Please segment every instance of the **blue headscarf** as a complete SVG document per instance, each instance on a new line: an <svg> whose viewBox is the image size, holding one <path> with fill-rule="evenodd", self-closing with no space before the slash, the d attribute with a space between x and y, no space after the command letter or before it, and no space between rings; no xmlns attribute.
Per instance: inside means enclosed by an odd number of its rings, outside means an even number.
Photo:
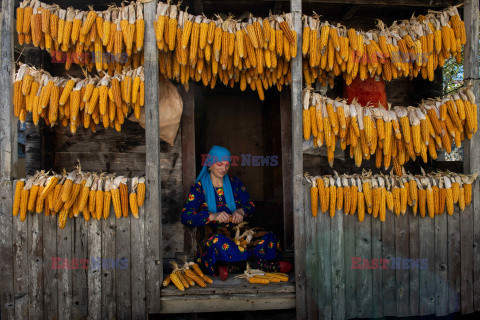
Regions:
<svg viewBox="0 0 480 320"><path fill-rule="evenodd" d="M219 146L213 146L209 152L208 157L205 161L202 169L195 182L201 181L202 186L205 193L206 202L208 206L208 210L213 213L217 213L217 207L216 202L215 191L211 179L208 167L218 162L223 161L231 161L231 156L230 152L226 148ZM227 205L231 212L236 211L236 206L230 181L228 174L226 174L223 179L223 190Z"/></svg>

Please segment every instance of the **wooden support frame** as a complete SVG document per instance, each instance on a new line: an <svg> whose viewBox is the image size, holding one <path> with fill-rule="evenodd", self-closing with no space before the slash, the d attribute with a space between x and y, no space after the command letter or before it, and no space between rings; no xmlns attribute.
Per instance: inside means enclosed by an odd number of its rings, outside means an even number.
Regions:
<svg viewBox="0 0 480 320"><path fill-rule="evenodd" d="M477 178L473 186L473 196L472 203L461 216L460 222L462 259L461 264L462 269L461 276L461 302L462 300L461 309L462 313L470 313L480 310L480 196L480 185ZM475 95L477 104L477 111L479 106L480 94L479 84L480 80L478 55L479 49L479 0L465 0L463 8L467 42L464 47L464 77L466 84L472 85L472 90ZM470 173L479 172L480 168L480 137L477 133L472 139L466 141L464 148L464 173Z"/></svg>
<svg viewBox="0 0 480 320"><path fill-rule="evenodd" d="M2 303L0 306L0 319L15 319L14 274L13 218L11 213L13 194L13 180L16 175L17 159L17 120L14 116L12 107L13 95L14 65L13 45L14 25L14 0L2 0L1 30L0 45L0 87L3 91L0 97L0 213L0 262L0 300Z"/></svg>
<svg viewBox="0 0 480 320"><path fill-rule="evenodd" d="M145 201L145 246L146 314L160 313L160 289L163 278L163 256L162 233L161 180L160 157L159 120L159 76L158 53L153 23L155 21L157 1L144 2L145 37L144 50L145 84L146 154L146 185L147 193Z"/></svg>
<svg viewBox="0 0 480 320"><path fill-rule="evenodd" d="M294 235L295 263L296 295L296 313L297 319L305 319L307 313L305 295L306 272L305 265L305 239L304 228L305 224L303 174L303 153L302 148L303 144L302 123L302 54L298 54L291 62L291 67L292 81L291 85L292 119L292 171L293 179L292 183L293 197ZM301 49L302 39L302 0L290 0L290 9L292 16L294 29L297 34L297 47Z"/></svg>

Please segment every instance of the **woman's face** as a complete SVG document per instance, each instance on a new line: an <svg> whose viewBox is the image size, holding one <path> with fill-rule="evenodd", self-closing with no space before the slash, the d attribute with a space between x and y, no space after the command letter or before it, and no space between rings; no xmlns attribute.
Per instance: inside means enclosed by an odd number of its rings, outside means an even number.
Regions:
<svg viewBox="0 0 480 320"><path fill-rule="evenodd" d="M219 161L221 162L216 162L216 163L210 166L210 172L216 177L221 179L227 174L230 167L230 162L228 161Z"/></svg>

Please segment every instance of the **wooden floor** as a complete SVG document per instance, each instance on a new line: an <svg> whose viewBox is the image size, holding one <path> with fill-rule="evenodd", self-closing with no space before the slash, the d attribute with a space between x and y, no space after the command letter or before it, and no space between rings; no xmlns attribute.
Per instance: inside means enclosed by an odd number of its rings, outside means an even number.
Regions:
<svg viewBox="0 0 480 320"><path fill-rule="evenodd" d="M273 283L266 285L256 285L247 283L244 279L235 279L232 275L224 282L216 278L207 288L202 288L197 286L189 288L182 292L171 285L162 289L161 295L162 313L214 312L231 311L245 311L283 309L290 309L295 307L295 284L292 276L290 282L277 283Z"/></svg>

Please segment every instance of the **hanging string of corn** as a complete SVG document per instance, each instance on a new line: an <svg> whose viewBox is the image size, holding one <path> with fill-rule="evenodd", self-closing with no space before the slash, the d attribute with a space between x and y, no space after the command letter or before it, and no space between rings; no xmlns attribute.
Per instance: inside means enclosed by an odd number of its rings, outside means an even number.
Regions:
<svg viewBox="0 0 480 320"><path fill-rule="evenodd" d="M251 16L245 21L239 21L229 17L224 20L218 16L214 19L210 19L204 16L195 16L179 9L179 5L174 5L169 3L159 2L157 9L157 18L154 24L159 52L159 59L160 71L166 78L175 80L187 85L190 79L214 88L218 80L227 86L233 87L238 82L242 91L249 86L252 90L256 90L261 100L265 100L263 91L275 85L280 92L283 85L288 85L291 81L290 60L297 55L297 36L293 28L291 14L271 15L267 18L259 18Z"/></svg>
<svg viewBox="0 0 480 320"><path fill-rule="evenodd" d="M328 84L333 88L333 77L342 74L348 86L358 75L361 80L377 75L388 81L402 77L416 77L420 74L423 79L434 80L434 70L443 67L446 60L452 56L460 63L462 56L462 47L466 42L465 26L460 17L456 5L439 12L429 11L427 15L413 16L408 20L397 21L387 28L383 22L378 20L377 29L365 32L340 25L333 26L326 21L320 21L320 15L303 16L302 48L304 79L307 86L311 86L313 82L320 81L324 87Z"/></svg>
<svg viewBox="0 0 480 320"><path fill-rule="evenodd" d="M428 216L433 219L437 215L442 215L446 210L449 215L453 215L456 203L460 212L470 205L472 200L472 185L479 173L468 175L446 172L441 172L429 174L415 175L406 174L402 176L396 176L374 175L364 172L360 175L339 175L335 171L334 175L310 177L306 173L306 179L311 185L311 214L316 217L319 209L324 214L328 213L333 218L337 210L343 211L347 215L357 215L358 221L363 222L366 212L384 223L387 210L398 216L406 214L409 205L415 217L419 212L421 217Z"/></svg>
<svg viewBox="0 0 480 320"><path fill-rule="evenodd" d="M135 218L139 219L138 208L143 206L145 197L145 177L135 177L129 181L126 177L103 173L99 174L82 171L79 165L76 170L68 173L59 174L52 172L39 171L33 176L18 180L15 188L14 201L12 213L16 217L20 212L20 220L25 221L28 212L35 213L43 213L47 216L59 214L58 218L59 228L63 229L68 218L78 217L81 212L87 222L92 218L98 220L102 218L107 219L110 213L110 209L113 204L116 218L128 217L130 205L130 211ZM123 203L127 206L126 211L122 211Z"/></svg>
<svg viewBox="0 0 480 320"><path fill-rule="evenodd" d="M447 153L451 153L453 145L460 147L463 140L472 138L473 134L477 132L477 107L475 103L475 96L469 87L463 87L453 94L440 98L423 101L418 107L405 107L397 106L393 108L389 105L387 110L381 106L377 108L360 106L355 100L350 105L344 100L338 99L334 100L317 93L313 92L311 88L306 88L303 93L303 119L304 139L309 140L313 136L314 145L319 147L326 146L329 164L333 167L334 155L338 140L343 151L349 145L350 157L355 159L356 166L360 167L363 159L368 160L374 156L377 169L383 165L386 170L393 164L396 174L401 176L401 166L411 159L415 161L418 156L426 163L429 155L432 159L437 159L437 150L443 150Z"/></svg>
<svg viewBox="0 0 480 320"><path fill-rule="evenodd" d="M133 109L135 117L139 119L141 114L141 110L144 106L144 68L140 67L136 69L124 68L122 73L116 73L112 76L103 72L103 77L92 77L88 76L83 79L73 78L53 77L46 71L29 66L25 64L21 64L17 72L14 84L14 115L24 123L28 112L32 112L33 123L38 126L39 118L43 119L47 125L52 126L60 123L64 126L69 126L72 133L75 133L79 125L96 132L96 127L101 121L105 128L113 127L119 132L125 119Z"/></svg>
<svg viewBox="0 0 480 320"><path fill-rule="evenodd" d="M89 11L76 10L71 7L62 10L58 5L49 5L37 0L23 0L17 10L17 20L16 28L19 44L31 44L36 47L47 50L57 61L65 62L66 69L69 70L72 63L84 66L89 70L107 71L112 77L114 72L121 73L123 67L128 66L136 68L143 64L143 51L145 23L143 17L143 6L141 1L132 2L119 8L111 5L107 11L94 11L91 7Z"/></svg>

